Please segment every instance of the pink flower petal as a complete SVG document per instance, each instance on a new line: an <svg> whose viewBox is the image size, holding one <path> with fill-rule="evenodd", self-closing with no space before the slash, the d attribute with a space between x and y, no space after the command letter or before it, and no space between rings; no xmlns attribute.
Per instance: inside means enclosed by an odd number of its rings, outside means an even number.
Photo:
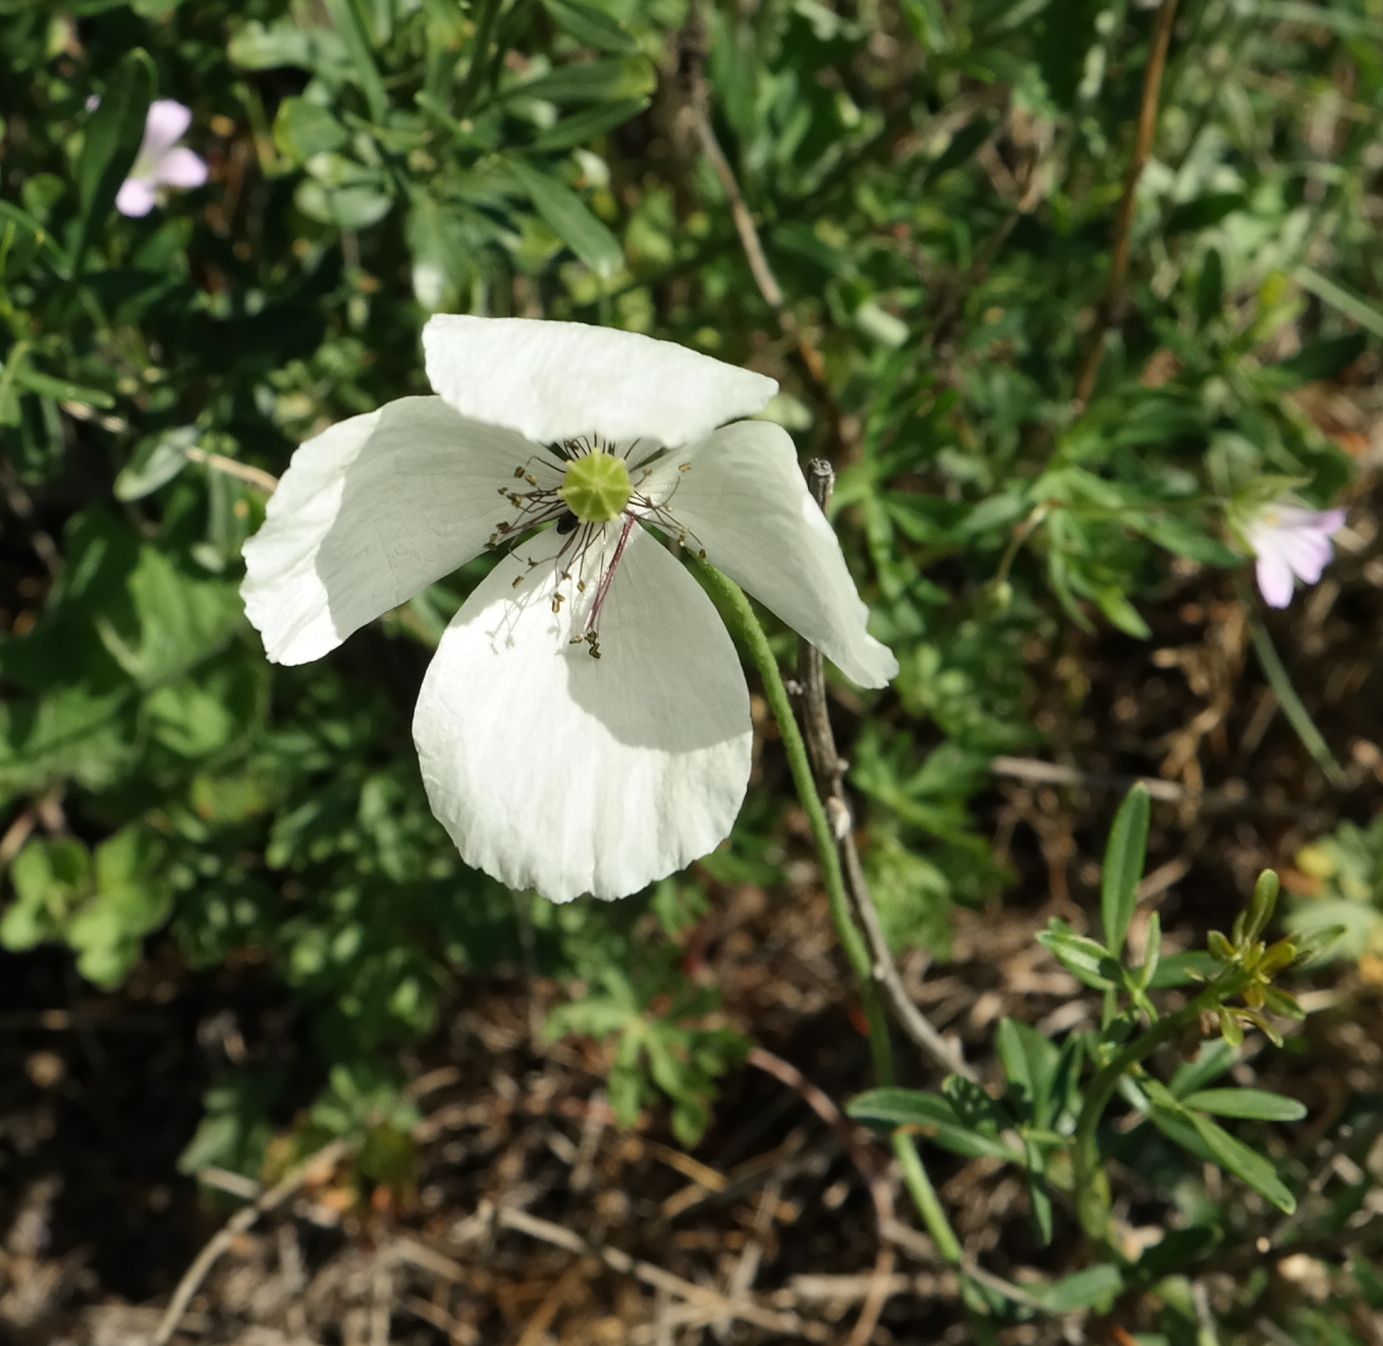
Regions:
<svg viewBox="0 0 1383 1346"><path fill-rule="evenodd" d="M154 167L154 178L158 183L181 188L194 188L203 185L207 178L207 168L205 162L189 148L177 147L166 152Z"/></svg>
<svg viewBox="0 0 1383 1346"><path fill-rule="evenodd" d="M1317 583L1333 555L1333 549L1329 538L1322 533L1313 529L1298 528L1283 531L1277 541L1277 551L1303 583L1310 585Z"/></svg>
<svg viewBox="0 0 1383 1346"><path fill-rule="evenodd" d="M117 195L115 204L118 211L128 217L141 217L147 215L152 209L155 203L155 192L153 184L146 179L133 177L127 179L122 185Z"/></svg>
<svg viewBox="0 0 1383 1346"><path fill-rule="evenodd" d="M1259 554L1256 567L1256 577L1261 594L1270 607L1279 609L1286 608L1290 603L1293 591L1293 581L1292 572L1285 559L1275 551L1269 550Z"/></svg>
<svg viewBox="0 0 1383 1346"><path fill-rule="evenodd" d="M186 132L191 122L191 110L174 99L157 99L149 107L140 158L160 159Z"/></svg>

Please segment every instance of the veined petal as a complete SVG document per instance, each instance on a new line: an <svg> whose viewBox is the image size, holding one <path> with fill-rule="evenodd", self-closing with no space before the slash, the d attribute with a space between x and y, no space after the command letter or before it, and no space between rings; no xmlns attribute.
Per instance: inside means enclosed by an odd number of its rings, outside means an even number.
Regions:
<svg viewBox="0 0 1383 1346"><path fill-rule="evenodd" d="M1279 533L1276 549L1291 568L1293 572L1304 584L1313 585L1317 583L1333 556L1333 547L1329 537L1324 533L1313 528L1285 528Z"/></svg>
<svg viewBox="0 0 1383 1346"><path fill-rule="evenodd" d="M466 421L437 397L410 397L333 426L297 450L268 505L265 525L243 548L248 573L241 590L250 622L261 632L269 659L286 664L305 663L331 651L353 632L477 555L508 508L498 489L512 487L515 469L531 456L535 448L511 432Z"/></svg>
<svg viewBox="0 0 1383 1346"><path fill-rule="evenodd" d="M552 565L528 569L525 554L538 554L548 533L503 560L471 596L447 630L423 683L412 727L431 807L467 862L514 888L531 888L559 903L587 893L606 900L630 894L707 853L729 833L747 786L752 735L746 683L728 634L701 588L659 544L635 527L611 584L601 617L599 659L579 640L586 604L568 601L552 608L559 577Z"/></svg>
<svg viewBox="0 0 1383 1346"><path fill-rule="evenodd" d="M551 444L594 433L614 442L649 438L670 446L698 439L717 425L758 412L777 391L776 381L671 343L628 332L571 322L441 315L432 317L422 331L427 373L434 390L465 416L513 429L540 443Z"/></svg>
<svg viewBox="0 0 1383 1346"><path fill-rule="evenodd" d="M754 421L725 426L698 444L663 460L638 490L663 504L670 515L689 530L688 545L704 547L709 561L722 570L822 652L858 685L880 687L896 676L899 665L890 651L866 632L867 608L859 597L833 530L807 489L790 435L773 423Z"/></svg>

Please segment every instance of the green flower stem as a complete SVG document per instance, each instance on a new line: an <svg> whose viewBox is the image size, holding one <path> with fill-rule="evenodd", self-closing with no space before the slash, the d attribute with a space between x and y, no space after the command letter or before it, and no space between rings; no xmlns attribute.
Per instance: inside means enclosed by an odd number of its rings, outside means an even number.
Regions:
<svg viewBox="0 0 1383 1346"><path fill-rule="evenodd" d="M831 914L867 1019L876 1083L885 1087L895 1084L896 1077L885 1012L873 978L871 957L865 941L855 923L846 891L837 845L820 798L806 746L777 663L760 622L742 591L734 582L704 562L697 567L700 577L717 601L760 676L766 698L777 723L796 791L807 815L824 878ZM913 1137L901 1130L894 1133L893 1146L900 1163L905 1186L941 1256L950 1264L961 1268L964 1260L961 1245L929 1178Z"/></svg>
<svg viewBox="0 0 1383 1346"><path fill-rule="evenodd" d="M1089 1085L1074 1131L1072 1153L1077 1211L1082 1226L1091 1238L1107 1243L1110 1203L1109 1181L1100 1163L1097 1137L1100 1122L1122 1078L1156 1049L1209 1011L1214 1011L1239 992L1247 981L1237 970L1222 974L1182 1009L1157 1021L1098 1071Z"/></svg>

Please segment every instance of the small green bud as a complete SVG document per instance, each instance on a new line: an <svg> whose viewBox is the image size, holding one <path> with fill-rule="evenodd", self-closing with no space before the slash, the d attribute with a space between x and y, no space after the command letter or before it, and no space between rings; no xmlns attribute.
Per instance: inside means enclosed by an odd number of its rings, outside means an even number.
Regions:
<svg viewBox="0 0 1383 1346"><path fill-rule="evenodd" d="M627 466L624 459L603 451L596 451L578 458L567 467L558 493L576 518L584 523L603 523L612 521L623 512L632 496L632 486Z"/></svg>
<svg viewBox="0 0 1383 1346"><path fill-rule="evenodd" d="M1311 844L1301 848L1296 854L1296 866L1304 873L1313 878L1321 880L1329 879L1336 872L1337 866L1335 856L1328 847L1318 844Z"/></svg>
<svg viewBox="0 0 1383 1346"><path fill-rule="evenodd" d="M995 579L986 584L980 592L978 606L980 617L993 618L1001 616L1008 612L1013 600L1013 591L1011 583L1005 579Z"/></svg>
<svg viewBox="0 0 1383 1346"><path fill-rule="evenodd" d="M1221 931L1210 931L1207 939L1208 949L1214 958L1223 963L1233 962L1234 954L1234 948L1230 941Z"/></svg>
<svg viewBox="0 0 1383 1346"><path fill-rule="evenodd" d="M1298 950L1295 944L1288 940L1281 940L1267 949L1259 963L1257 970L1262 977L1270 978L1277 972L1289 967L1297 958Z"/></svg>
<svg viewBox="0 0 1383 1346"><path fill-rule="evenodd" d="M1238 1019L1234 1012L1222 1007L1218 1012L1221 1035L1224 1041L1232 1047L1238 1047L1242 1045L1244 1038L1243 1031Z"/></svg>
<svg viewBox="0 0 1383 1346"><path fill-rule="evenodd" d="M1280 889L1280 881L1275 871L1268 869L1260 874L1255 884L1252 898L1250 902L1245 933L1247 940L1257 940L1270 923Z"/></svg>

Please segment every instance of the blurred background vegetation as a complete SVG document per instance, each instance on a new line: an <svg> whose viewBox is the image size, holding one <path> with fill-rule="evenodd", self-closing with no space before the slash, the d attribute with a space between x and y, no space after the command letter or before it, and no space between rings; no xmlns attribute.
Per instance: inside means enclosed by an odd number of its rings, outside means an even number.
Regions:
<svg viewBox="0 0 1383 1346"><path fill-rule="evenodd" d="M1031 937L1053 914L1089 926L1106 827L1131 778L1155 782L1151 863L1133 939L1155 908L1174 953L1227 926L1259 867L1284 868L1296 924L1348 928L1303 998L1317 1013L1282 1052L1234 1067L1306 1102L1309 1121L1262 1142L1325 1230L1278 1259L1252 1255L1267 1209L1162 1140L1136 1136L1130 1229L1216 1229L1092 1322L1090 1341L1377 1341L1383 940L1380 486L1383 328L1383 4L1376 0L835 0L474 0L0 0L0 946L0 1331L23 1341L137 1340L227 1205L337 1140L348 1158L312 1188L308 1221L241 1250L255 1284L219 1274L195 1339L523 1343L700 1339L705 1323L655 1334L657 1286L512 1232L480 1250L451 1235L485 1201L534 1183L551 1218L699 1283L762 1293L766 1318L714 1325L721 1341L830 1340L855 1291L811 1284L872 1265L869 1201L827 1126L744 1059L751 1043L789 1058L838 1100L868 1084L863 1039L833 949L806 831L761 707L755 785L730 843L642 898L553 909L465 870L425 804L407 725L427 657L484 561L425 593L314 666L271 670L241 612L239 551L295 445L327 424L425 386L417 334L430 311L512 314L608 323L679 341L781 380L770 414L839 473L832 511L857 580L903 671L877 699L833 689L874 896L916 995L982 1066L1003 1015L1060 1038L1091 1015L1090 998ZM1284 614L1264 610L1229 515L1282 492L1351 509L1335 566ZM1037 1250L1025 1223L1028 1194L973 1156L939 1160L968 1251L999 1267L1080 1268L1076 1235ZM127 220L113 203L154 96L185 102L210 181ZM952 1288L922 1254L877 1328L877 1341L970 1340ZM1029 1305L1003 1340L1057 1342L1091 1316L1081 1301L1074 1326ZM1146 88L1161 33L1169 45L1155 100Z"/></svg>

